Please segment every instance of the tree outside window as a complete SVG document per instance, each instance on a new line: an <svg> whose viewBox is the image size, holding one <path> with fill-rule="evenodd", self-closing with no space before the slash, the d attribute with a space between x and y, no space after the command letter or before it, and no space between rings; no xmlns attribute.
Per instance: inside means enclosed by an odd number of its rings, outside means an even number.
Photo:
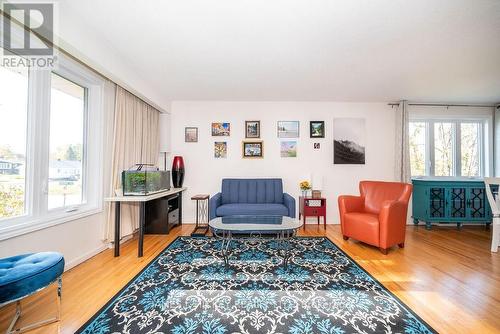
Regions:
<svg viewBox="0 0 500 334"><path fill-rule="evenodd" d="M482 120L475 121L467 120L452 120L446 121L429 119L431 120L426 120L412 121L409 125L409 139L410 159L412 176L451 176L478 177L482 175L483 171L483 158L484 150L483 145L484 141L483 128L486 122Z"/></svg>

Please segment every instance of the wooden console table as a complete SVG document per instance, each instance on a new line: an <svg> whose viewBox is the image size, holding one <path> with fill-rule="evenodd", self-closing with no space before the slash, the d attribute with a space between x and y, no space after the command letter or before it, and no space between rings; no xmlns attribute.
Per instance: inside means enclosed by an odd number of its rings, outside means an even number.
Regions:
<svg viewBox="0 0 500 334"><path fill-rule="evenodd" d="M139 218L139 229L138 252L138 257L143 257L143 247L146 219L146 202L178 194L179 196L179 211L181 212L182 208L180 199L183 192L187 188L183 187L184 188L172 188L169 190L156 193L151 195L139 196L123 196L109 197L104 199L105 202L114 202L115 206L115 222L114 245L114 256L116 257L120 255L120 219L121 211L120 207L122 202L131 203L140 203ZM179 222L181 222L181 217L179 217ZM164 213L168 215L168 212Z"/></svg>

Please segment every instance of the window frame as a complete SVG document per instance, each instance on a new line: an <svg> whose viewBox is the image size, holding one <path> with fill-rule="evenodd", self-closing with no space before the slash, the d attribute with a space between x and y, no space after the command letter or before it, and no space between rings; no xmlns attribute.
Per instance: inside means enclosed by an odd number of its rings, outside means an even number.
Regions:
<svg viewBox="0 0 500 334"><path fill-rule="evenodd" d="M54 74L83 88L84 88L84 103L83 126L82 151L82 167L81 171L82 187L82 202L79 204L62 207L48 208L48 212L55 213L64 211L67 212L77 211L84 207L87 201L88 181L87 152L88 135L89 127L88 121L89 105L89 93L90 89L87 87L88 82L81 84L82 80L74 75L70 74L67 70L63 69L63 72L59 69L51 72L51 74ZM49 197L48 190L48 181L50 170L49 170L46 181L47 202ZM50 104L49 106L48 124L50 125ZM50 169L50 154L47 161L48 167ZM50 82L50 87L52 90L52 82ZM72 76L68 79L67 75ZM49 154L50 152L50 146L49 148ZM50 75L51 79L52 75Z"/></svg>
<svg viewBox="0 0 500 334"><path fill-rule="evenodd" d="M479 176L470 177L471 178L480 178L490 175L493 168L492 161L492 145L493 141L491 127L492 129L492 117L483 115L478 115L470 117L459 116L437 117L432 117L424 115L411 115L409 119L410 123L416 122L425 123L425 171L426 175L412 175L412 177L435 177L439 178L454 177L468 177L461 175L461 124L468 123L480 123L479 130L479 161L480 165L479 172ZM435 155L434 125L437 123L453 123L453 175L447 176L435 176Z"/></svg>
<svg viewBox="0 0 500 334"><path fill-rule="evenodd" d="M104 129L103 100L104 79L70 57L60 53L58 57L58 67L53 70L30 69L28 75L28 90L25 186L25 214L0 220L0 241L31 232L71 221L102 212L103 208L103 147ZM84 127L82 173L82 204L52 209L48 209L48 187L49 165L50 105L51 77L52 71L66 79L86 88L86 109L84 119Z"/></svg>

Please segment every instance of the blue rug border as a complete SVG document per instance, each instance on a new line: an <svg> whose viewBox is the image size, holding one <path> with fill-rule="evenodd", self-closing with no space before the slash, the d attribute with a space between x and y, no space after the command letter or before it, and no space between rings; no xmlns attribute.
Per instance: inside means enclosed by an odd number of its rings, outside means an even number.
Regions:
<svg viewBox="0 0 500 334"><path fill-rule="evenodd" d="M200 239L205 238L207 239L215 237L205 236L201 237L183 236L178 236L173 240L138 273L131 279L104 305L88 320L82 325L78 329L75 334L81 333L104 311L112 304L114 300L120 296L128 287L130 283L134 281L138 278L166 251L179 239L186 238L193 238ZM404 308L408 311L417 319L425 325L432 332L439 334L438 332L416 313L405 303L388 288L365 269L355 260L335 243L335 242L325 235L326 236L297 236L294 238L303 239L324 239L329 241L333 245L366 274L380 286Z"/></svg>

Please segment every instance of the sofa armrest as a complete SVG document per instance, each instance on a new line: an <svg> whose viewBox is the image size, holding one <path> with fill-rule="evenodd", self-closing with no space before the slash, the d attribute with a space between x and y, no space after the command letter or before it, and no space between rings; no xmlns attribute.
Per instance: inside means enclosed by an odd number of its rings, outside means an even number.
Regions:
<svg viewBox="0 0 500 334"><path fill-rule="evenodd" d="M296 216L296 205L295 198L294 198L290 195L288 193L284 193L283 196L283 201L284 205L288 208L288 216L292 218L295 218Z"/></svg>
<svg viewBox="0 0 500 334"><path fill-rule="evenodd" d="M216 218L216 211L219 206L221 206L222 195L220 192L216 194L209 199L209 220Z"/></svg>

